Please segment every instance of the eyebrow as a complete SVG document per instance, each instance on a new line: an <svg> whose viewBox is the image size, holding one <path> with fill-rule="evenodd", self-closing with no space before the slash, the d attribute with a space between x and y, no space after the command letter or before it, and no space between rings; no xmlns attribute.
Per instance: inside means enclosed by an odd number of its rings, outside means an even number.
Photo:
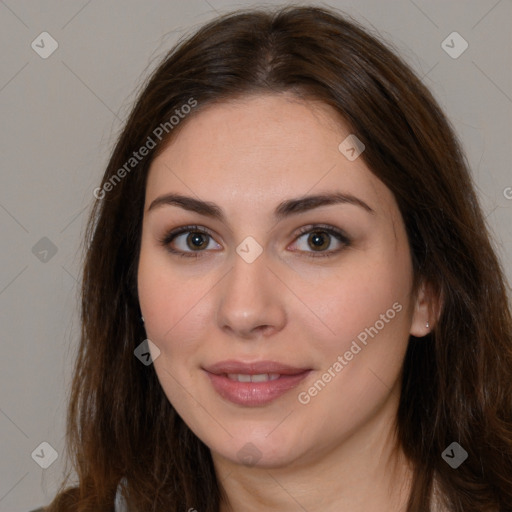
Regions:
<svg viewBox="0 0 512 512"><path fill-rule="evenodd" d="M279 220L292 215L302 213L319 207L340 204L347 204L359 207L371 214L375 214L375 211L364 201L350 194L336 192L338 193L330 193L306 196L286 200L280 203L274 211L274 219ZM147 211L147 212L166 205L177 206L189 211L213 218L225 223L226 219L222 210L219 206L212 202L200 200L192 197L171 193L159 197L153 200Z"/></svg>

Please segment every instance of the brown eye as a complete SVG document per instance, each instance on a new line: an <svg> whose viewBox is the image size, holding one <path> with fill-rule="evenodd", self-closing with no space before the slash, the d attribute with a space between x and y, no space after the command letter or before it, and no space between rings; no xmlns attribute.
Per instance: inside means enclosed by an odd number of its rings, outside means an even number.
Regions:
<svg viewBox="0 0 512 512"><path fill-rule="evenodd" d="M331 235L330 235L324 231L315 231L310 234L308 238L308 243L311 248L315 250L324 250L328 248L330 244L330 239Z"/></svg>
<svg viewBox="0 0 512 512"><path fill-rule="evenodd" d="M186 239L187 246L193 250L203 249L207 247L209 242L209 235L199 232L190 232Z"/></svg>

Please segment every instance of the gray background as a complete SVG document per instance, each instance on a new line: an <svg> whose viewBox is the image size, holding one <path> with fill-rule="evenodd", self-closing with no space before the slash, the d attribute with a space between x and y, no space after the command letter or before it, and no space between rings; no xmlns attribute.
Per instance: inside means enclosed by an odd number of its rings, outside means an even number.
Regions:
<svg viewBox="0 0 512 512"><path fill-rule="evenodd" d="M0 511L23 512L50 502L64 471L64 421L71 369L78 338L77 298L81 240L87 214L94 200L92 192L98 184L119 129L129 110L136 88L177 39L222 12L262 3L223 0L157 1L0 1L0 109L3 128L0 143L1 166L0 215L2 254L0 273L1 363L0 386ZM394 46L424 80L447 113L464 144L475 181L500 256L510 280L512 276L512 231L511 114L512 110L511 47L512 0L352 0L333 1L323 4L337 7L376 30ZM455 60L445 52L440 43L455 30L470 44L467 50ZM48 442L60 454L56 461L44 470L30 456L42 442ZM58 49L45 60L30 45L45 30L58 42ZM40 252L55 246L56 254Z"/></svg>

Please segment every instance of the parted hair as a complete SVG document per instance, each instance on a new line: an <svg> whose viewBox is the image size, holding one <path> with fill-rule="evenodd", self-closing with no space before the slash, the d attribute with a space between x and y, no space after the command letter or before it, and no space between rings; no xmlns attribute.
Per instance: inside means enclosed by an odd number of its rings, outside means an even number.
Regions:
<svg viewBox="0 0 512 512"><path fill-rule="evenodd" d="M102 188L164 122L193 97L197 107L93 205L84 242L84 262L81 283L81 334L71 386L67 419L67 453L71 466L48 512L112 512L116 490L120 482L130 510L141 512L184 511L217 512L225 493L216 477L209 448L187 427L164 394L153 367L140 364L133 351L145 338L137 295L137 272L147 174L152 161L185 123L191 123L206 105L248 95L291 93L305 100L319 101L335 110L366 147L360 158L393 193L405 223L413 265L415 291L421 283L428 283L442 306L432 332L421 340L411 335L401 374L401 394L396 424L399 442L414 471L407 512L430 512L434 482L447 509L452 512L512 512L512 322L507 283L479 205L462 147L436 100L389 42L344 14L329 8L288 6L283 8L244 10L220 16L177 43L145 81L115 145L103 177ZM468 452L468 458L455 470L440 455L454 440Z"/></svg>

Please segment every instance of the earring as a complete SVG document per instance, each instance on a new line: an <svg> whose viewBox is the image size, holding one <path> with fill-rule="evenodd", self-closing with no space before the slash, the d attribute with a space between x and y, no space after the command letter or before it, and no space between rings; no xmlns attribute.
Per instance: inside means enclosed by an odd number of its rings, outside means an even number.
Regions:
<svg viewBox="0 0 512 512"><path fill-rule="evenodd" d="M426 328L429 329L430 327L430 325L428 321L426 323Z"/></svg>
<svg viewBox="0 0 512 512"><path fill-rule="evenodd" d="M145 317L141 316L141 319L144 324L144 318Z"/></svg>

